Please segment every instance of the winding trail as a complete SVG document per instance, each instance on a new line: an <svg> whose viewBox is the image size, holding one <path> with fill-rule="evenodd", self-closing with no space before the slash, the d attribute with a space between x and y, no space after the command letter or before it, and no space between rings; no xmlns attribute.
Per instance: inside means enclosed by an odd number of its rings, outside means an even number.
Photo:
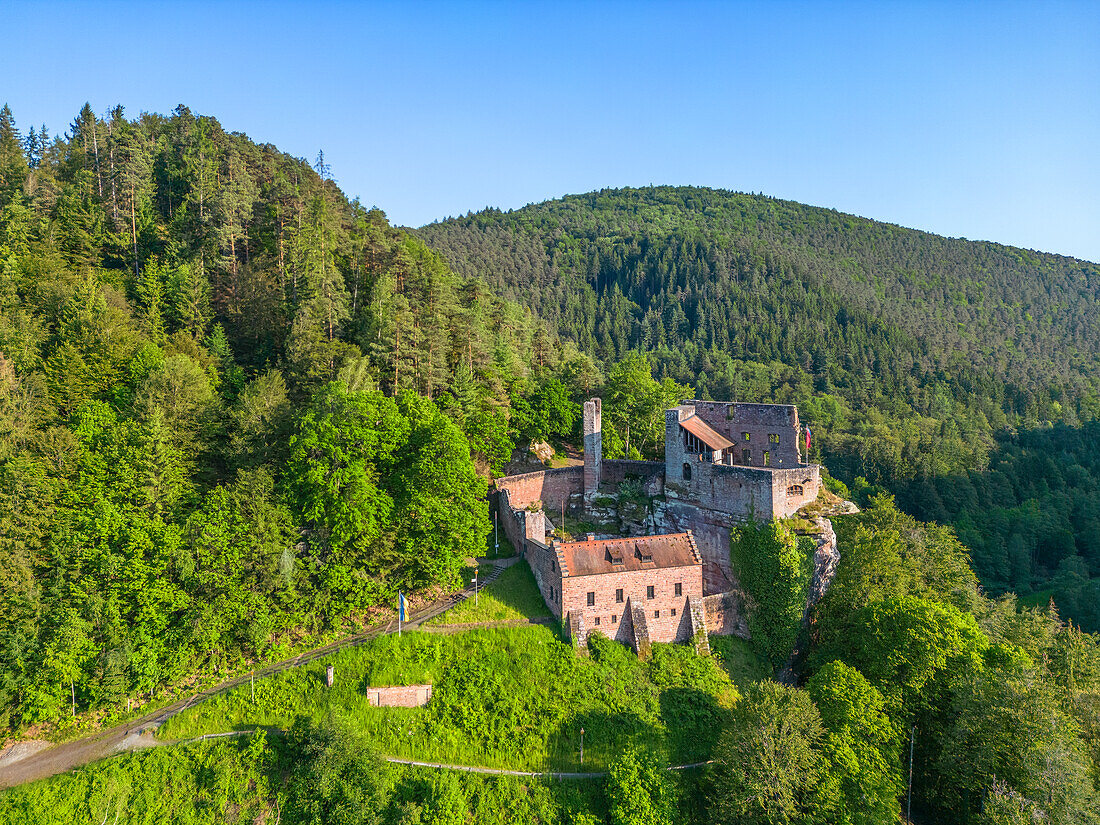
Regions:
<svg viewBox="0 0 1100 825"><path fill-rule="evenodd" d="M254 671L248 672L116 726L24 755L15 750L0 758L0 790L62 773L111 755L161 744L150 733L171 717L211 697L225 692L248 682L253 676L258 679L307 664L346 648L356 646L375 638L397 632L397 622L395 618L385 623ZM417 628L474 595L472 587L435 601L410 615L404 624L405 628ZM494 564L495 569L477 584L479 591L497 579L504 569L519 561L517 556L504 559L478 559Z"/></svg>

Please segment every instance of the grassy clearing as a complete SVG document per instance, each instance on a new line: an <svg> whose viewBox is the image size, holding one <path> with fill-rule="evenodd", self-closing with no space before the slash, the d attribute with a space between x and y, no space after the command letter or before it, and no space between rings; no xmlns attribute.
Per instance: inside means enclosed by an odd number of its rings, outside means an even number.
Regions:
<svg viewBox="0 0 1100 825"><path fill-rule="evenodd" d="M235 822L297 823L311 820L287 805L285 789L287 768L302 757L290 752L283 737L270 736L253 739L221 740L166 747L108 759L61 776L0 792L0 822L33 825L84 825L88 823L178 823L182 825ZM568 824L587 812L603 822L607 812L602 780L555 782L534 777L495 777L381 764L376 778L383 792L377 821L386 825L453 822L518 825L535 822ZM696 776L677 776L685 803L692 799Z"/></svg>
<svg viewBox="0 0 1100 825"><path fill-rule="evenodd" d="M254 701L248 685L207 701L169 720L158 734L167 739L255 727L287 728L299 714L316 719L332 713L344 716L369 745L388 755L452 763L529 770L577 770L580 729L585 728L585 768L600 769L629 744L657 750L673 763L708 759L714 740L738 694L734 684L714 658L699 658L689 646L655 645L652 659L641 663L626 647L597 636L590 641L591 656L581 658L549 628L535 626L476 630L449 636L416 632L382 638L257 683ZM426 708L370 708L365 693L366 686L433 682L433 699ZM335 664L335 687L324 687L325 666Z"/></svg>
<svg viewBox="0 0 1100 825"><path fill-rule="evenodd" d="M529 566L525 559L503 570L499 578L479 592L476 602L473 598L461 602L457 606L429 622L433 625L474 623L519 620L533 618L544 618L552 615L546 606ZM494 568L493 564L483 564L478 573L483 577L491 573Z"/></svg>

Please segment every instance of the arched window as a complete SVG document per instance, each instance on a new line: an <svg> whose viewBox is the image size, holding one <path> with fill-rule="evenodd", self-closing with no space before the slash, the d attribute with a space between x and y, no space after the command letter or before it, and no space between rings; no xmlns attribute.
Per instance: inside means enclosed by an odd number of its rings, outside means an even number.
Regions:
<svg viewBox="0 0 1100 825"><path fill-rule="evenodd" d="M692 472L691 467L689 463L684 463L682 470L682 476L684 481L690 481L692 476Z"/></svg>
<svg viewBox="0 0 1100 825"><path fill-rule="evenodd" d="M800 497L804 495L804 489L802 485L793 485L787 488L787 497Z"/></svg>

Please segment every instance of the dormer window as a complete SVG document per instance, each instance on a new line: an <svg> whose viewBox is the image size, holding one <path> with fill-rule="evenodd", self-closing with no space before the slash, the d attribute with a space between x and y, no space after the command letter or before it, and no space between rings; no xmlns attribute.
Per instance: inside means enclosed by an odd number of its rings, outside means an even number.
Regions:
<svg viewBox="0 0 1100 825"><path fill-rule="evenodd" d="M635 553L642 563L653 563L652 551L636 543L635 546Z"/></svg>
<svg viewBox="0 0 1100 825"><path fill-rule="evenodd" d="M615 567L622 567L624 564L624 559L622 551L622 548L616 545L609 545L607 548L607 560Z"/></svg>

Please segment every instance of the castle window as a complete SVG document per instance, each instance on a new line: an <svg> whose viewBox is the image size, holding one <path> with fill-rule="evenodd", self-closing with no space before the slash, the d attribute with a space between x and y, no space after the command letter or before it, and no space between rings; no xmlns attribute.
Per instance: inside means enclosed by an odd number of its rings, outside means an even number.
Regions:
<svg viewBox="0 0 1100 825"><path fill-rule="evenodd" d="M787 493L788 497L800 497L804 495L804 489L802 485L793 485L787 488Z"/></svg>
<svg viewBox="0 0 1100 825"><path fill-rule="evenodd" d="M678 582L674 585L675 589L675 596L682 596L682 583Z"/></svg>
<svg viewBox="0 0 1100 825"><path fill-rule="evenodd" d="M601 621L600 617L596 616L598 617L594 617L594 624L598 626L598 624L599 626Z"/></svg>
<svg viewBox="0 0 1100 825"><path fill-rule="evenodd" d="M750 441L751 440L749 432L742 432L742 440L746 442Z"/></svg>
<svg viewBox="0 0 1100 825"><path fill-rule="evenodd" d="M763 466L769 466L770 462L770 453L767 451L763 451Z"/></svg>
<svg viewBox="0 0 1100 825"><path fill-rule="evenodd" d="M616 589L616 602L621 604L624 600L624 593L623 589Z"/></svg>
<svg viewBox="0 0 1100 825"><path fill-rule="evenodd" d="M745 448L742 452L742 459L745 464L751 464L751 450Z"/></svg>
<svg viewBox="0 0 1100 825"><path fill-rule="evenodd" d="M675 617L677 615L677 611L676 608L672 608L671 611L671 616Z"/></svg>
<svg viewBox="0 0 1100 825"><path fill-rule="evenodd" d="M780 435L777 433L770 433L768 437L770 443L775 444L780 444Z"/></svg>
<svg viewBox="0 0 1100 825"><path fill-rule="evenodd" d="M691 467L689 463L684 463L682 470L682 476L684 481L690 481L692 476L692 472Z"/></svg>
<svg viewBox="0 0 1100 825"><path fill-rule="evenodd" d="M612 617L611 615L611 623L617 623L617 616L613 615Z"/></svg>
<svg viewBox="0 0 1100 825"><path fill-rule="evenodd" d="M653 615L655 619L656 618L660 618L660 612L659 610L655 610Z"/></svg>
<svg viewBox="0 0 1100 825"><path fill-rule="evenodd" d="M655 598L655 590L654 586L647 586L647 599L651 599Z"/></svg>
<svg viewBox="0 0 1100 825"><path fill-rule="evenodd" d="M587 606L594 606L595 602L595 593L590 590L587 594Z"/></svg>

